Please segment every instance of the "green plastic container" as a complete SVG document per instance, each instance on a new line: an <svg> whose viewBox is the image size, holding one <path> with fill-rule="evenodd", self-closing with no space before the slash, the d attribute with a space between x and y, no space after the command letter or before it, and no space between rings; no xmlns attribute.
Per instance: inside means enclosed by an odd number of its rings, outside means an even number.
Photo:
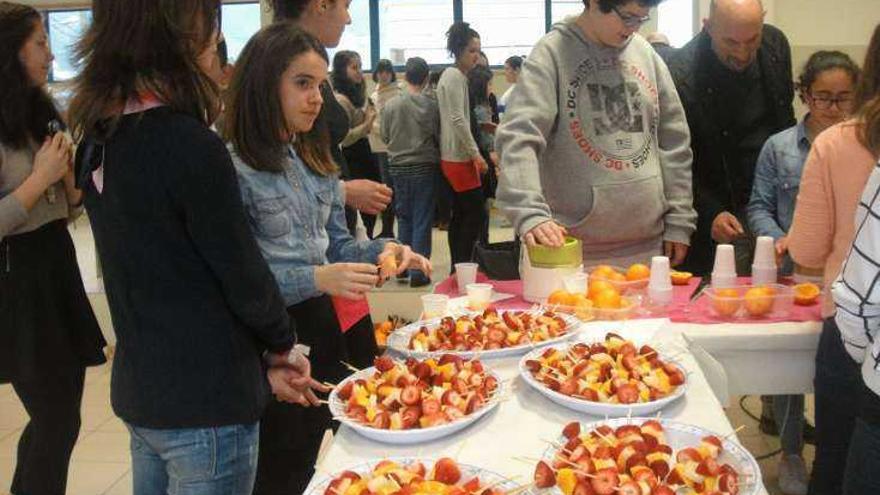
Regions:
<svg viewBox="0 0 880 495"><path fill-rule="evenodd" d="M566 236L563 247L555 248L539 245L528 247L528 253L531 265L537 268L559 268L576 267L581 265L583 261L583 254L580 240L573 237Z"/></svg>

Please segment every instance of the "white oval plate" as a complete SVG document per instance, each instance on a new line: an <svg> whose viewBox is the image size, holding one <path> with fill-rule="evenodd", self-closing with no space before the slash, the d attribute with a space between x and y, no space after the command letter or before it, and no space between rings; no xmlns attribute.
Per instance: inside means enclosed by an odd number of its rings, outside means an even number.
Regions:
<svg viewBox="0 0 880 495"><path fill-rule="evenodd" d="M571 315L559 313L558 315L565 321L569 329L564 335L535 344L525 344L501 349L472 351L416 351L408 348L410 340L413 334L419 331L422 326L432 328L438 325L443 318L437 318L415 322L391 333L387 340L387 348L400 355L421 359L440 356L444 354L451 354L467 359L488 359L518 356L528 352L533 349L540 348L563 342L579 334L582 324L578 319ZM477 316L483 312L469 312L470 317ZM508 311L523 311L521 310L499 310L500 315Z"/></svg>
<svg viewBox="0 0 880 495"><path fill-rule="evenodd" d="M685 382L672 394L661 399L649 402L629 404L618 404L594 402L568 396L552 390L534 378L526 366L526 361L539 359L542 353L546 351L546 347L542 349L537 349L524 356L519 363L519 373L525 382L552 401L569 409L595 416L617 417L637 415L648 415L662 409L685 395L689 381L687 372L679 362L661 357L664 362L671 363L680 369L685 376ZM574 344L551 346L563 352Z"/></svg>
<svg viewBox="0 0 880 495"><path fill-rule="evenodd" d="M504 383L496 373L484 367L484 373L494 377L498 383L498 387L495 392L482 408L470 414L452 422L434 427L402 430L396 430L380 429L359 423L349 418L346 413L345 403L338 395L338 390L347 382L361 378L365 379L373 375L376 370L374 366L351 375L341 382L331 393L329 399L329 407L332 415L339 421L369 439L385 443L406 445L430 441L451 435L471 425L498 406L505 390Z"/></svg>
<svg viewBox="0 0 880 495"><path fill-rule="evenodd" d="M730 464L737 472L741 481L739 495L757 495L760 491L762 477L759 465L752 454L739 444L727 439L716 433L697 426L671 421L659 418L659 422L663 425L666 442L676 453L683 448L692 447L698 447L702 438L709 435L714 435L722 440L722 452L718 460L720 464ZM589 432L603 425L613 428L629 424L641 424L646 421L658 419L650 417L618 418L582 424L582 432ZM563 495L558 486L554 487L542 490L533 489L532 493L540 493L546 495ZM552 446L545 450L542 459L552 464L552 459L557 449ZM560 434L557 441L564 444L567 440Z"/></svg>
<svg viewBox="0 0 880 495"><path fill-rule="evenodd" d="M305 495L323 495L329 484L338 474L344 471L352 471L362 476L371 473L376 465L383 460L387 460L402 464L406 464L414 462L422 462L429 473L437 459L432 458L398 457L366 461L339 471L333 476L326 476L306 490ZM471 479L478 476L484 485L492 485L505 491L510 491L520 487L517 483L509 478L488 470L467 464L458 464L462 474L462 483L465 483Z"/></svg>

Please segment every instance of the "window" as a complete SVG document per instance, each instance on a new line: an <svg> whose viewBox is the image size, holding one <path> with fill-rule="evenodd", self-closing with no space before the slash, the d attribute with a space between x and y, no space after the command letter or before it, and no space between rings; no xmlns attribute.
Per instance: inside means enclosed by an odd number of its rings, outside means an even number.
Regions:
<svg viewBox="0 0 880 495"><path fill-rule="evenodd" d="M234 63L248 41L261 27L261 10L259 3L240 3L236 4L226 4L222 6L222 31L227 44L227 50L229 62Z"/></svg>
<svg viewBox="0 0 880 495"><path fill-rule="evenodd" d="M50 47L55 57L52 66L50 81L57 82L73 78L77 73L76 62L74 58L75 45L91 23L91 10L72 10L70 11L51 11L46 15Z"/></svg>
<svg viewBox="0 0 880 495"><path fill-rule="evenodd" d="M694 35L694 0L667 0L659 5L658 12L658 32L665 34L670 40L671 45L678 48L682 46L692 39Z"/></svg>
<svg viewBox="0 0 880 495"><path fill-rule="evenodd" d="M491 65L502 65L507 58L514 55L527 55L535 44L545 33L545 0L467 0L463 5L463 17L480 34L482 47L488 58Z"/></svg>
<svg viewBox="0 0 880 495"><path fill-rule="evenodd" d="M446 49L446 31L453 22L453 2L446 0L397 0L379 2L380 40L379 38L380 57L389 59L396 65L403 65L409 57L420 56L430 64L447 64L453 62Z"/></svg>
<svg viewBox="0 0 880 495"><path fill-rule="evenodd" d="M370 11L370 4L369 0L353 0L350 5L349 10L352 21L345 29L338 47L334 49L328 49L328 54L331 67L335 53L340 50L349 50L357 52L360 56L364 70L371 70L373 64L371 46Z"/></svg>
<svg viewBox="0 0 880 495"><path fill-rule="evenodd" d="M585 5L583 0L553 0L551 6L552 22L555 23L560 21L569 16L575 15L579 15L584 11Z"/></svg>

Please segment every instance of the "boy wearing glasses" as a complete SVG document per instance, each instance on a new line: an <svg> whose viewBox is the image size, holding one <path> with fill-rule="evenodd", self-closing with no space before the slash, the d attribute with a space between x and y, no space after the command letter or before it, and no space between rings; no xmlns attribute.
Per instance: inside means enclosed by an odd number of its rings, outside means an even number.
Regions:
<svg viewBox="0 0 880 495"><path fill-rule="evenodd" d="M697 215L692 207L690 139L685 114L666 66L647 41L635 33L648 19L648 12L663 0L584 0L584 13L561 22L537 44L527 59L509 103L510 108L495 138L501 161L497 203L527 243L561 247L565 233L582 240L585 264L608 263L625 266L637 262L646 263L653 255L668 254L674 266L684 260Z"/></svg>

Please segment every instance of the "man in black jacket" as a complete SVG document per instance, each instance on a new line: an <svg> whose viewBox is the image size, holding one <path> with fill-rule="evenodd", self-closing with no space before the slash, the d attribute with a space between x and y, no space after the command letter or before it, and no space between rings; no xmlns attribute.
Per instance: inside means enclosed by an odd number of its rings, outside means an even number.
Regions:
<svg viewBox="0 0 880 495"><path fill-rule="evenodd" d="M737 270L742 275L749 273L755 240L746 227L745 212L751 192L756 161L761 148L768 137L796 124L792 104L794 94L790 48L785 35L777 28L764 24L764 11L760 0L713 0L702 32L667 60L685 110L692 137L694 202L698 213L698 223L684 269L704 276L712 270L715 243L732 243L736 246Z"/></svg>

